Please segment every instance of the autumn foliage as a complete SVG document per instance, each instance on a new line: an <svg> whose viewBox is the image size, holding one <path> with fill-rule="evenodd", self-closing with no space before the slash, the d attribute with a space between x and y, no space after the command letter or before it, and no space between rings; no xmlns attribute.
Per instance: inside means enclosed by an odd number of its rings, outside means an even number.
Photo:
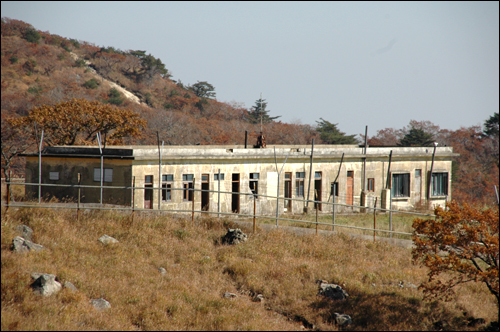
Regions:
<svg viewBox="0 0 500 332"><path fill-rule="evenodd" d="M484 283L488 289L496 298L498 303L499 297L499 208L479 209L465 204L461 205L454 201L448 203L446 210L438 206L435 210L436 220L415 219L413 224L414 230L413 241L416 247L412 251L414 262L420 263L429 268L428 281L420 285L427 297L444 297L448 300L453 293L452 289L457 285L473 281Z"/></svg>
<svg viewBox="0 0 500 332"><path fill-rule="evenodd" d="M43 105L35 108L27 116L8 120L14 127L37 126L45 131L45 142L49 145L61 145L92 144L96 134L99 132L103 135L107 135L107 139L110 144L118 144L126 136L137 136L146 123L145 120L139 118L139 115L131 111L120 109L108 104L103 104L97 101L90 101L83 99L73 99L69 101L59 103L54 106Z"/></svg>

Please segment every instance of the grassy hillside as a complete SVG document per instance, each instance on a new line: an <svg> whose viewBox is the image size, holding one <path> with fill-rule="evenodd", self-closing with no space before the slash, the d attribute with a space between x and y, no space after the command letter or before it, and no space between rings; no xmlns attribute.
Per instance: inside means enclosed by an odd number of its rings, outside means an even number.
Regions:
<svg viewBox="0 0 500 332"><path fill-rule="evenodd" d="M468 317L484 318L487 323L497 319L498 314L494 298L481 284L467 284L458 289L452 302L424 302L420 291L410 287L398 287L400 281L417 285L426 279L426 270L412 264L410 250L391 246L383 243L352 239L344 235L318 236L313 235L299 236L281 229L269 232L259 230L253 235L250 229L242 229L249 237L247 242L235 246L221 245L219 240L233 223L209 218L192 221L177 216L156 214L136 216L132 224L129 215L111 212L86 211L77 223L74 211L39 209L12 209L7 217L2 210L1 239L1 330L8 330L215 330L299 330L304 329L337 330L334 320L334 311L352 316L353 324L347 329L358 330L431 330L436 329L469 330L481 327L467 327ZM60 282L70 281L79 289L75 294L68 289L46 298L35 295L30 288L32 272L54 273ZM12 240L18 233L16 226L24 224L34 229L34 242L47 247L44 251L18 255L11 251ZM318 296L317 278L342 285L351 296L345 302L333 302ZM98 298L105 298L112 306L108 311L96 311L88 301ZM103 245L96 239L105 234L120 240L119 244ZM255 294L263 294L265 302L252 302ZM227 299L222 296L226 292L236 293L238 298ZM167 270L164 276L159 271L160 266Z"/></svg>

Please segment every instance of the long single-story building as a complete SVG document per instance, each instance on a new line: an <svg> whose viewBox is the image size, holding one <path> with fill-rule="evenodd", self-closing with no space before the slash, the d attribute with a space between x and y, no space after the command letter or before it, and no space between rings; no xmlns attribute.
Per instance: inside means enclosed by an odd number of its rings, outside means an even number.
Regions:
<svg viewBox="0 0 500 332"><path fill-rule="evenodd" d="M101 156L103 168L103 192L98 188L81 188L81 203L102 203L126 205L141 209L191 210L194 199L196 210L245 213L252 214L255 193L258 214L271 215L276 213L277 195L279 195L279 213L302 213L317 208L320 213L332 212L332 200L340 204L370 206L378 199L377 207L388 208L392 198L392 207L398 209L410 209L419 204L442 205L451 198L452 158L457 156L451 147L364 147L355 145L278 145L265 148L246 148L242 146L166 146L160 149L156 146L108 146L102 150L102 157L98 147L84 146L58 146L45 148L41 155L41 180L43 184L66 184L77 185L79 173L82 185L100 186L101 182ZM79 191L74 187L42 186L42 196L76 199ZM38 154L26 155L26 183L39 183L39 163ZM27 198L37 198L38 186L32 185L26 188ZM351 207L337 206L337 212ZM130 187L128 189L105 187Z"/></svg>

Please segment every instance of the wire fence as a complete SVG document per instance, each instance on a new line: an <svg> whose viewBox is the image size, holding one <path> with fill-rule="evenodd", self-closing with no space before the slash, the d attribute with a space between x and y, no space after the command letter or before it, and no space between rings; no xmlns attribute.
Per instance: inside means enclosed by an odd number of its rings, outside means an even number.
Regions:
<svg viewBox="0 0 500 332"><path fill-rule="evenodd" d="M330 194L327 201L279 196L272 196L260 194L236 192L193 188L168 188L169 192L179 191L188 192L188 199L187 203L191 203L191 209L167 208L167 204L159 204L155 209L152 203L150 208L141 208L136 206L136 199L137 193L142 193L146 190L158 191L156 197L160 198L165 187L117 186L104 186L98 185L29 183L12 180L8 182L2 181L2 192L5 184L6 189L5 202L2 195L2 205L7 213L10 208L37 208L70 209L77 210L77 220L79 220L81 210L104 210L127 211L131 213L132 222L135 212L190 213L193 223L196 214L197 217L204 215L209 216L241 218L253 218L253 231L256 231L256 220L265 223L275 222L276 227L287 226L282 222L296 224L309 228L316 226L316 234L319 228L333 231L337 228L373 233L374 240L377 234L390 237L394 235L406 238L412 235L412 232L395 230L393 219L393 215L403 216L408 215L420 217L435 218L433 214L382 208L377 206L378 197L369 196L372 202L365 200L365 206L360 205L359 197L354 197L353 204L338 203L339 197L345 199L342 195L335 196L335 203ZM61 202L56 200L52 197L39 197L35 200L18 195L17 202L12 201L12 186L56 187L73 188L78 191L78 196ZM80 190L86 188L109 190L113 189L130 190L131 194L130 206L123 205L96 203L81 203ZM253 202L253 209L247 209L247 213L223 212L220 206L221 200L219 195L236 195L247 198L247 203ZM282 208L286 205L285 201L300 202L305 206L311 207L308 213L296 214L286 213ZM218 195L217 205L217 211L202 208L200 196L204 193ZM271 214L256 214L256 205L263 202L277 205L275 216ZM338 219L350 215L362 216L357 222L351 220L350 224ZM331 212L320 212L319 206L331 206ZM379 220L379 226L377 229L377 216ZM339 208L343 209L342 213L338 212ZM379 227L385 225L385 230ZM194 195L198 191L201 195ZM359 225L352 225L353 221ZM363 226L359 226L360 220Z"/></svg>

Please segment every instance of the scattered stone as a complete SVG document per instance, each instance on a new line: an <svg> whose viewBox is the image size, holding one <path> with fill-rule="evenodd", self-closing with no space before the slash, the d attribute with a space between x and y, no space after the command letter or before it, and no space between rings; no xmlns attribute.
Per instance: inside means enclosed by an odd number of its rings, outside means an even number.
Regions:
<svg viewBox="0 0 500 332"><path fill-rule="evenodd" d="M222 243L225 244L235 245L247 241L247 235L242 232L241 229L237 228L238 229L228 229L228 231L224 237L222 239Z"/></svg>
<svg viewBox="0 0 500 332"><path fill-rule="evenodd" d="M118 243L119 241L114 238L107 235L103 235L97 240L106 245L109 244Z"/></svg>
<svg viewBox="0 0 500 332"><path fill-rule="evenodd" d="M159 270L157 271L159 271L161 275L165 275L167 274L167 270L165 268L161 267L157 269Z"/></svg>
<svg viewBox="0 0 500 332"><path fill-rule="evenodd" d="M410 288L418 289L416 288L418 288L418 286L412 283L408 282L406 282L405 285L405 287Z"/></svg>
<svg viewBox="0 0 500 332"><path fill-rule="evenodd" d="M23 238L27 240L32 241L33 230L29 227L25 225L19 225L15 228L22 233L21 236Z"/></svg>
<svg viewBox="0 0 500 332"><path fill-rule="evenodd" d="M18 236L13 239L13 251L17 253L23 253L31 251L37 251L45 249L45 247L41 245L37 244L34 243L22 237Z"/></svg>
<svg viewBox="0 0 500 332"><path fill-rule="evenodd" d="M258 294L251 300L254 302L263 302L264 300L264 298L262 294Z"/></svg>
<svg viewBox="0 0 500 332"><path fill-rule="evenodd" d="M34 282L31 286L33 288L34 292L38 293L43 296L49 296L60 291L62 287L60 283L55 280L56 275L48 274L41 274ZM35 274L32 274L32 278L33 276Z"/></svg>
<svg viewBox="0 0 500 332"><path fill-rule="evenodd" d="M63 284L63 287L68 289L74 292L78 291L78 290L71 282L67 281Z"/></svg>
<svg viewBox="0 0 500 332"><path fill-rule="evenodd" d="M350 316L345 314L340 314L335 312L334 314L336 323L342 328L352 324L352 320Z"/></svg>
<svg viewBox="0 0 500 332"><path fill-rule="evenodd" d="M98 299L94 299L90 301L93 307L99 310L105 310L111 308L111 306L109 302L102 298Z"/></svg>
<svg viewBox="0 0 500 332"><path fill-rule="evenodd" d="M236 294L228 292L224 293L223 297L226 298L236 298L237 296Z"/></svg>
<svg viewBox="0 0 500 332"><path fill-rule="evenodd" d="M343 290L342 287L336 284L330 284L328 283L324 280L317 280L319 281L315 282L319 284L319 291L318 296L321 295L329 298L333 300L344 300L349 296L348 293Z"/></svg>
<svg viewBox="0 0 500 332"><path fill-rule="evenodd" d="M476 327L476 326L485 324L487 322L482 318L477 318L469 317L468 320L467 326L470 327Z"/></svg>

